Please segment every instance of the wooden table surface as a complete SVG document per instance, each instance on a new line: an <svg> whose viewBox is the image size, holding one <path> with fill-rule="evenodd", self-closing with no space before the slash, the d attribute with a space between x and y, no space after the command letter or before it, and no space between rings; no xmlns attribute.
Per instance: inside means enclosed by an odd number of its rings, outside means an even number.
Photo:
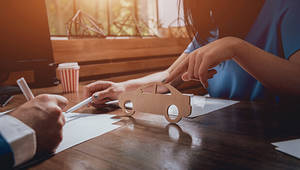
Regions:
<svg viewBox="0 0 300 170"><path fill-rule="evenodd" d="M290 139L300 138L300 109L291 105L278 105L262 103L242 102L231 106L194 119L185 119L177 124L170 124L165 120L163 116L143 113L137 113L131 118L124 118L116 124L121 125L120 128L71 148L38 163L30 166L29 169L35 170L70 169L74 170L87 169L91 170L106 169L227 169L270 169L274 170L279 169L300 169L300 160L277 151L274 148L270 143ZM61 94L67 97L70 101L69 107L83 99L82 92L75 94L63 94L58 86L50 88L38 89L33 90L35 95L43 93L52 93ZM108 111L111 114L121 114L120 110L105 109L101 110L86 107L80 110L81 112L96 113L103 113ZM18 95L7 107L2 110L14 107L18 104L24 103L25 99L22 95Z"/></svg>

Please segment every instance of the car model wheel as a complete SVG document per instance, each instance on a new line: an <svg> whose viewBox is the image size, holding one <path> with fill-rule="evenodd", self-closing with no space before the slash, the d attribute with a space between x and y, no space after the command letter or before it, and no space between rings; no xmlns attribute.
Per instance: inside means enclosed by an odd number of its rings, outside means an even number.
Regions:
<svg viewBox="0 0 300 170"><path fill-rule="evenodd" d="M168 105L164 114L165 118L170 122L172 123L176 123L180 121L182 119L182 115L179 111L179 109L176 105L172 104L173 105Z"/></svg>
<svg viewBox="0 0 300 170"><path fill-rule="evenodd" d="M127 114L125 115L131 116L135 113L134 106L130 107L132 108L125 106L129 103L133 103L129 100L127 101L125 101L122 105L123 112Z"/></svg>

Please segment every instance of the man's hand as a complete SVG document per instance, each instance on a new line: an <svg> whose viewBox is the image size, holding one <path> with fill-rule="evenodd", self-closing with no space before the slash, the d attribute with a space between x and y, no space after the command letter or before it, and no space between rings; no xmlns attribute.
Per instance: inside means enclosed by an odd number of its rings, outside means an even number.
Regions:
<svg viewBox="0 0 300 170"><path fill-rule="evenodd" d="M54 152L57 147L62 139L62 128L65 123L64 117L62 113L62 109L67 105L68 101L67 99L61 96L55 95L39 95L39 96L17 108L17 109L10 114L10 115L15 117L30 127L36 132L37 142L37 153L49 153Z"/></svg>

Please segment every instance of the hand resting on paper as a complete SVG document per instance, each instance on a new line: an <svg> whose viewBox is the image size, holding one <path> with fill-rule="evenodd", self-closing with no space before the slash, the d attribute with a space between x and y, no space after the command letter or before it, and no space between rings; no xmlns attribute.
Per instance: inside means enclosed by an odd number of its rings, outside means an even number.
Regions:
<svg viewBox="0 0 300 170"><path fill-rule="evenodd" d="M10 114L24 123L30 127L35 131L37 140L37 153L50 153L54 152L57 147L62 140L62 128L65 123L65 119L62 113L62 109L67 105L68 101L67 99L61 96L55 95L48 95L42 94L44 95L40 95L17 108L17 109Z"/></svg>

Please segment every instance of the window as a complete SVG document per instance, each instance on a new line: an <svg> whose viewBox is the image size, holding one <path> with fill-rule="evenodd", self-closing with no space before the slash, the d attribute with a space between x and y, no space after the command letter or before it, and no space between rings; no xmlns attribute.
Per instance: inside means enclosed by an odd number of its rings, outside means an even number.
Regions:
<svg viewBox="0 0 300 170"><path fill-rule="evenodd" d="M157 26L157 0L46 0L46 7L47 5L49 24L50 32L52 36L66 36L70 35L81 36L101 36L101 34L108 36L152 36L156 34Z"/></svg>

